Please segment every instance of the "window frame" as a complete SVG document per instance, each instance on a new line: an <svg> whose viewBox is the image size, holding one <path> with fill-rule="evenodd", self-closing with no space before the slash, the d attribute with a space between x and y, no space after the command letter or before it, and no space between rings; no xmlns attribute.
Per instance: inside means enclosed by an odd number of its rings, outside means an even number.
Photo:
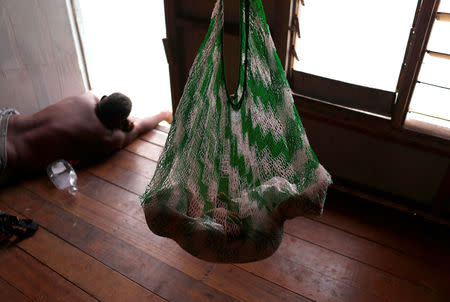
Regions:
<svg viewBox="0 0 450 302"><path fill-rule="evenodd" d="M311 97L329 102L338 105L358 110L365 111L388 118L391 118L392 107L396 99L396 93L379 89L372 88L344 82L323 77L299 71L293 70L291 78L291 87L297 94Z"/></svg>
<svg viewBox="0 0 450 302"><path fill-rule="evenodd" d="M395 93L380 90L341 82L316 76L312 76L293 69L294 61L297 56L295 49L296 41L299 36L299 23L298 18L301 0L291 0L291 10L289 24L289 33L287 39L288 47L287 51L286 74L291 85L296 105L301 114L330 123L352 128L373 135L416 146L423 149L450 156L450 131L436 131L436 127L410 127L405 122L412 96L434 22L436 18L440 0L418 0L416 11ZM378 106L373 103L379 102Z"/></svg>

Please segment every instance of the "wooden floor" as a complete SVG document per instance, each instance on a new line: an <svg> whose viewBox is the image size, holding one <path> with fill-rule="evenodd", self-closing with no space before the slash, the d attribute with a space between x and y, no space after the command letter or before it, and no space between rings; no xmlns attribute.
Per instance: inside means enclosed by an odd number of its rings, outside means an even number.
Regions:
<svg viewBox="0 0 450 302"><path fill-rule="evenodd" d="M450 229L424 222L417 218L330 191L322 218L302 217L286 223L283 243L275 255L264 261L241 265L222 265L204 262L189 255L170 240L156 236L147 228L138 198L143 192L156 168L156 161L167 136L160 131L153 131L130 146L101 163L78 171L80 191L76 198L55 189L45 177L0 191L0 210L23 217L34 219L41 227L33 237L14 246L0 250L0 301L183 301L428 301L450 301Z"/></svg>

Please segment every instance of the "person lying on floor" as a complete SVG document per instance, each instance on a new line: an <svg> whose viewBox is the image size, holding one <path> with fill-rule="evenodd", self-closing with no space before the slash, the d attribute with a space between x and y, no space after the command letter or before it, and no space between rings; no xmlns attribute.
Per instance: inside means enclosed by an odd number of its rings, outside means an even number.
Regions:
<svg viewBox="0 0 450 302"><path fill-rule="evenodd" d="M10 184L43 172L50 163L58 159L75 160L89 160L107 155L126 146L143 134L152 130L162 121L172 122L172 113L168 111L161 112L153 116L138 120L127 119L127 122L117 128L108 127L97 117L96 106L100 100L92 92L87 92L79 96L69 97L30 116L20 115L13 109L0 109L0 184Z"/></svg>

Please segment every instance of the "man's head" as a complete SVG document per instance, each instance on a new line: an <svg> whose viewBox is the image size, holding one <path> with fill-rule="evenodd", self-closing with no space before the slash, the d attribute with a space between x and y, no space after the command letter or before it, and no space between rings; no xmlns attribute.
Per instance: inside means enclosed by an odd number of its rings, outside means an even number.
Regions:
<svg viewBox="0 0 450 302"><path fill-rule="evenodd" d="M99 102L96 107L96 113L98 117L107 128L112 129L121 129L125 131L130 131L130 123L127 119L131 111L132 106L132 102L128 97L121 93L114 93L108 96L103 96Z"/></svg>

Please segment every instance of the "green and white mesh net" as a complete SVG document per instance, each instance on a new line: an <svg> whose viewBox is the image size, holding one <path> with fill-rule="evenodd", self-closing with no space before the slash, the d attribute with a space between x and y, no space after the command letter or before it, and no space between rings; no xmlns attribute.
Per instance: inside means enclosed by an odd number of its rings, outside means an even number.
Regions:
<svg viewBox="0 0 450 302"><path fill-rule="evenodd" d="M156 234L174 239L184 249L196 257L212 262L248 262L262 259L274 254L282 239L284 221L310 211L321 215L328 186L331 182L330 175L319 163L309 143L294 103L290 89L268 28L261 0L241 0L241 57L239 83L236 94L231 97L227 90L224 67L223 43L224 29L224 0L218 0L214 9L209 29L194 62L155 174L141 200L149 227Z"/></svg>

